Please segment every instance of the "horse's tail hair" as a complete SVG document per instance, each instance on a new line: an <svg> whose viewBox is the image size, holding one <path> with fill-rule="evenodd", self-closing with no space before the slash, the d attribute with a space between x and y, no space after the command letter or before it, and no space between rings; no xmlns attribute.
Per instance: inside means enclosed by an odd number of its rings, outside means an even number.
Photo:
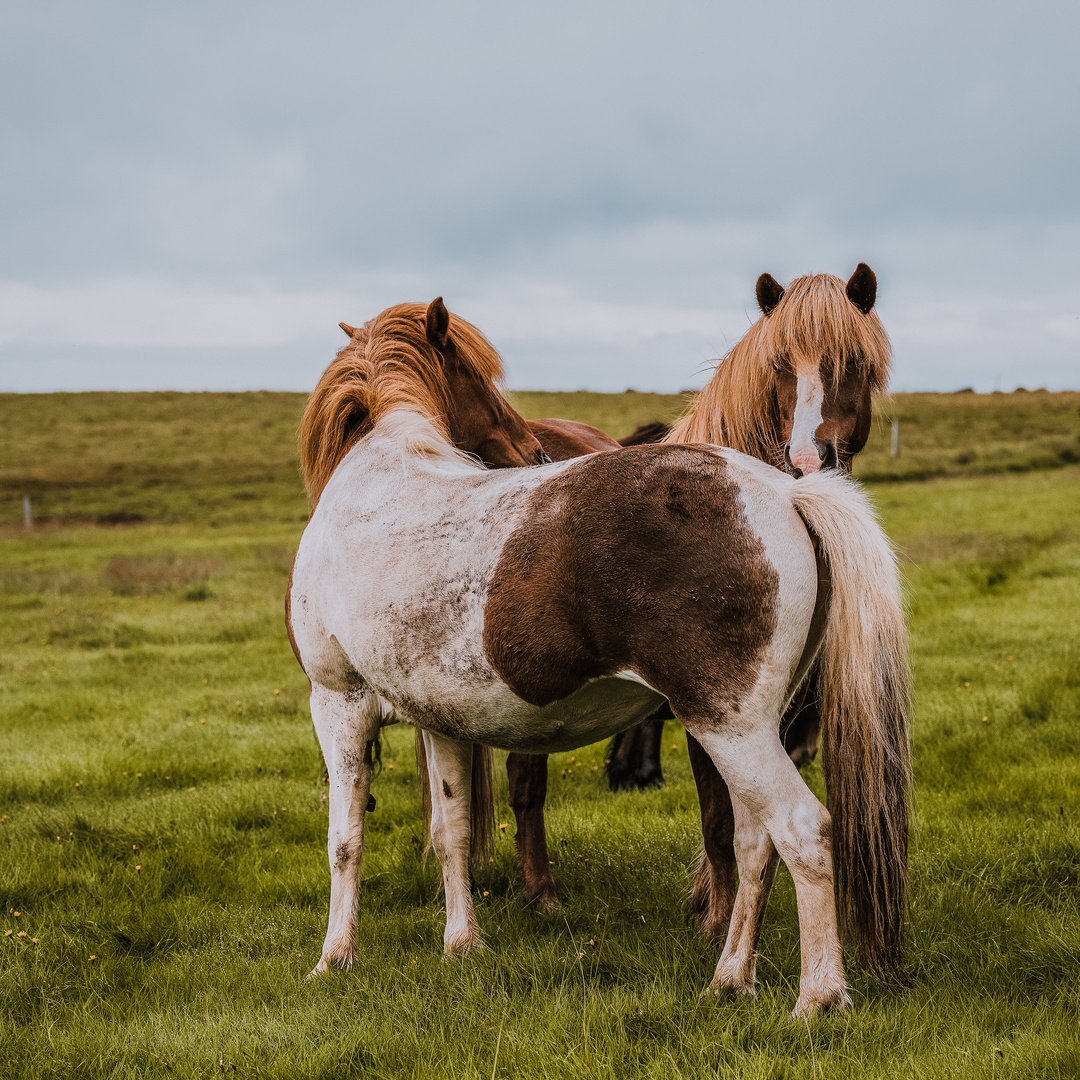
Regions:
<svg viewBox="0 0 1080 1080"><path fill-rule="evenodd" d="M793 505L819 543L831 577L827 616L820 656L820 689L823 732L823 769L832 821L832 847L838 916L845 939L854 941L865 964L878 975L888 980L902 976L904 935L908 905L907 849L911 779L909 719L911 693L902 587L894 553L869 500L856 483L838 475L817 473L791 484Z"/></svg>
<svg viewBox="0 0 1080 1080"><path fill-rule="evenodd" d="M494 752L490 747L474 742L472 761L470 818L470 858L475 867L486 865L488 859L493 856L495 845L494 792Z"/></svg>
<svg viewBox="0 0 1080 1080"><path fill-rule="evenodd" d="M470 860L475 868L485 865L494 852L494 751L489 747L474 742L471 772L470 828ZM415 751L423 808L424 855L431 850L430 826L432 809L426 750L421 731L417 728L415 732Z"/></svg>

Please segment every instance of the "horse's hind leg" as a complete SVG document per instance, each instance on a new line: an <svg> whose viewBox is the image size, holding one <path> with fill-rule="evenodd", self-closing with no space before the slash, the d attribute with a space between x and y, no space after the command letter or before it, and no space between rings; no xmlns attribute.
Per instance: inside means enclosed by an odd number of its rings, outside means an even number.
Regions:
<svg viewBox="0 0 1080 1080"><path fill-rule="evenodd" d="M818 678L819 669L815 665L803 686L790 705L781 724L781 736L785 749L797 767L801 769L813 761L818 752L820 721Z"/></svg>
<svg viewBox="0 0 1080 1080"><path fill-rule="evenodd" d="M544 819L544 807L547 789L548 756L510 753L506 761L509 786L509 800L515 815L517 831L515 837L518 861L523 881L523 898L526 903L536 902L543 911L550 913L558 909L559 903L554 880L551 872Z"/></svg>
<svg viewBox="0 0 1080 1080"><path fill-rule="evenodd" d="M725 944L736 891L735 819L727 786L709 755L688 732L687 746L699 797L702 824L703 846L695 874L690 903L691 916L698 930L721 947ZM808 764L817 753L818 721L817 704L804 689L791 704L781 727L781 736L785 749L798 768Z"/></svg>
<svg viewBox="0 0 1080 1080"><path fill-rule="evenodd" d="M690 901L691 913L695 926L721 949L727 936L736 893L736 858L734 844L734 816L731 799L727 786L705 749L687 732L687 745L699 797L703 844Z"/></svg>
<svg viewBox="0 0 1080 1080"><path fill-rule="evenodd" d="M664 781L661 762L661 751L664 723L671 708L656 713L640 725L641 733L639 744L639 759L634 780L637 787L643 790L650 788L663 786Z"/></svg>
<svg viewBox="0 0 1080 1080"><path fill-rule="evenodd" d="M649 719L614 736L607 746L605 769L611 791L641 789L663 786L664 781L660 756L664 722L675 717L668 703L664 702Z"/></svg>
<svg viewBox="0 0 1080 1080"><path fill-rule="evenodd" d="M442 869L447 913L443 948L447 954L466 951L482 944L473 908L469 876L471 783L473 744L449 739L425 730L423 736L427 754L431 808L431 840Z"/></svg>
<svg viewBox="0 0 1080 1080"><path fill-rule="evenodd" d="M841 950L836 917L830 839L832 823L827 811L808 789L779 741L774 721L746 726L750 710L744 707L739 731L734 724L716 730L694 725L694 735L711 756L737 801L760 823L788 867L795 884L799 916L801 959L800 994L794 1011L798 1015L849 1004L843 972ZM751 873L741 879L734 908L747 914L746 930L737 933L736 941L750 940L756 906L753 895L740 899ZM724 981L723 956L714 980Z"/></svg>
<svg viewBox="0 0 1080 1080"><path fill-rule="evenodd" d="M757 818L737 800L732 805L734 824L734 849L739 871L739 884L731 917L727 939L710 988L715 993L726 990L755 997L757 949L762 925L779 858L768 831L760 823Z"/></svg>
<svg viewBox="0 0 1080 1080"><path fill-rule="evenodd" d="M310 976L326 972L332 966L350 968L355 958L358 891L363 845L364 819L370 793L372 740L376 739L381 711L377 699L361 690L342 693L313 684L311 695L311 713L329 776L329 808L328 851L331 870L331 893L328 926L320 960Z"/></svg>

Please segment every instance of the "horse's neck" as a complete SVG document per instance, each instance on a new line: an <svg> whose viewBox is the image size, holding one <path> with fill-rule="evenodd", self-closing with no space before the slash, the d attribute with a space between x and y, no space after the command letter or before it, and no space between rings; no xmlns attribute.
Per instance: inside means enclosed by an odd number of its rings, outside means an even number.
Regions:
<svg viewBox="0 0 1080 1080"><path fill-rule="evenodd" d="M534 488L573 461L537 468L488 470L447 443L429 422L400 410L381 419L373 431L352 446L332 476L319 505L341 508L362 507L366 513L377 507L388 507L395 517L407 505L420 521L427 515L458 517L489 513L494 506L502 506L501 515L510 518Z"/></svg>

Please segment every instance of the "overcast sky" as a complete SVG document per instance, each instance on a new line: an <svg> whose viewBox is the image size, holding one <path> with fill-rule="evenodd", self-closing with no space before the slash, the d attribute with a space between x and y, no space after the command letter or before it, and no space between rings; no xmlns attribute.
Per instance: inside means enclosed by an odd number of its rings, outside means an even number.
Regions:
<svg viewBox="0 0 1080 1080"><path fill-rule="evenodd" d="M673 390L696 384L755 318L753 280L765 269L782 281L813 271L848 275L862 259L879 274L879 311L895 344L894 390L1080 386L1080 4L1070 3L829 2L482 2L220 3L6 2L0 33L0 390L310 388L343 339L336 322L360 323L391 303L443 295L452 310L476 323L502 351L512 388Z"/></svg>

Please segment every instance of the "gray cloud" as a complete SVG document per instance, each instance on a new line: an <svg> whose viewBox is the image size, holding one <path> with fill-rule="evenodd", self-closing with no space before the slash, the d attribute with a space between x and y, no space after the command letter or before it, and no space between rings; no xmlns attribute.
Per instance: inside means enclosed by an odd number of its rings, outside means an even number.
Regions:
<svg viewBox="0 0 1080 1080"><path fill-rule="evenodd" d="M180 385L178 371L206 370L213 385L296 385L325 363L339 317L359 321L391 301L445 293L467 317L470 307L490 320L516 386L677 387L746 329L754 276L764 268L783 278L820 269L846 274L863 258L882 276L882 311L897 343L897 384L937 386L1018 381L1075 384L1080 271L1075 262L1078 70L1073 54L1080 18L1076 5L940 4L545 4L192 4L166 9L133 4L12 5L0 50L0 139L0 384L28 388L29 370L59 383L137 385ZM175 349L218 350L210 365L170 362L169 345L138 326L191 320ZM245 361L236 327L264 337L281 370ZM84 319L48 318L50 299Z"/></svg>

